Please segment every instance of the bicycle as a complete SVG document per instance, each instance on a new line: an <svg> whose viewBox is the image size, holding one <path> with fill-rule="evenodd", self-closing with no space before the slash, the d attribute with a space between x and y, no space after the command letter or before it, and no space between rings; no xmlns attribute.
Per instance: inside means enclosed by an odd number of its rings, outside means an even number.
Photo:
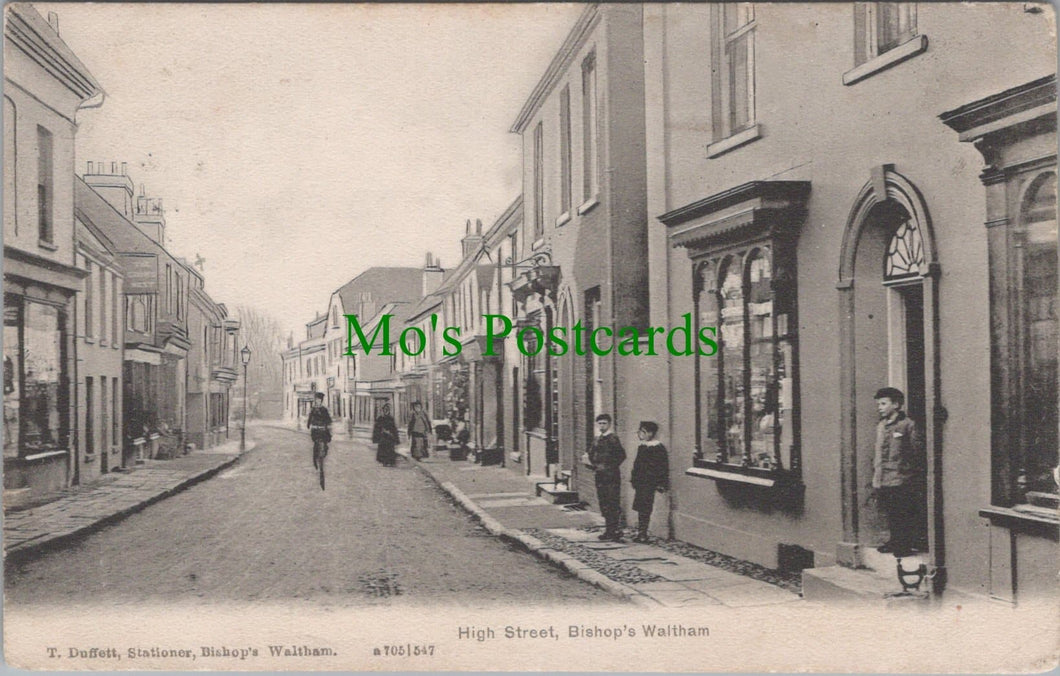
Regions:
<svg viewBox="0 0 1060 676"><path fill-rule="evenodd" d="M323 491L325 488L325 460L327 453L327 443L322 440L316 440L314 443L313 455L314 459L314 464L318 470L320 487Z"/></svg>

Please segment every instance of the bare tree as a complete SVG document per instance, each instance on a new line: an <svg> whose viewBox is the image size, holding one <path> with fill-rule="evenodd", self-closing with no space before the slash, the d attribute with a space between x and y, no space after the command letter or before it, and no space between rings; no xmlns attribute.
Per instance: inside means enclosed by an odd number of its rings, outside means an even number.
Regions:
<svg viewBox="0 0 1060 676"><path fill-rule="evenodd" d="M251 306L241 305L235 307L233 314L240 320L240 350L244 344L250 348L252 356L247 368L248 397L250 402L248 418L279 418L282 414L282 394L283 390L282 369L280 354L284 347L283 331L278 320L265 312ZM242 370L240 370L240 379L233 388L233 398L241 398L243 393Z"/></svg>

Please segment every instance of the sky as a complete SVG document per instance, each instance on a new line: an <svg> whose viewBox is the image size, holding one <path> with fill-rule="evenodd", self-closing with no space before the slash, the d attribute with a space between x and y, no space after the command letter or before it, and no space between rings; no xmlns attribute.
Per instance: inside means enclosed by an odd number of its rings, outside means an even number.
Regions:
<svg viewBox="0 0 1060 676"><path fill-rule="evenodd" d="M521 192L521 139L508 129L582 10L578 5L316 5L44 4L34 5L43 14L57 12L62 36L107 92L102 107L78 112L76 172L83 175L87 161L127 162L133 183L165 201L168 249L192 262L202 255L208 293L231 308L244 303L269 313L300 339L306 322L325 310L331 292L372 265L421 266L429 250L448 268L457 265L465 220L480 218L487 228Z"/></svg>

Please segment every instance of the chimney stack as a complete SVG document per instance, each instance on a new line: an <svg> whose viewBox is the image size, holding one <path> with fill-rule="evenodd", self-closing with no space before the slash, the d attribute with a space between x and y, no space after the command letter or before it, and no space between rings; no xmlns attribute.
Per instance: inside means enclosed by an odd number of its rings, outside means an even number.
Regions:
<svg viewBox="0 0 1060 676"><path fill-rule="evenodd" d="M462 255L465 258L475 255L478 251L483 241L481 229L482 225L480 219L476 219L476 230L473 234L470 218L466 222L466 233L464 237L461 241L462 245Z"/></svg>
<svg viewBox="0 0 1060 676"><path fill-rule="evenodd" d="M110 173L107 173L107 164L103 161L88 161L86 165L87 169L83 181L102 197L116 210L127 218L132 218L134 211L134 186L125 171L126 163L121 163L123 173L117 174L118 163L113 160L110 164Z"/></svg>
<svg viewBox="0 0 1060 676"><path fill-rule="evenodd" d="M59 19L57 13L53 12L48 12L47 20L49 24L53 29L58 36L59 34Z"/></svg>
<svg viewBox="0 0 1060 676"><path fill-rule="evenodd" d="M422 272L422 295L427 296L438 288L444 276L444 272L440 267L439 262L430 251L426 253L426 265Z"/></svg>

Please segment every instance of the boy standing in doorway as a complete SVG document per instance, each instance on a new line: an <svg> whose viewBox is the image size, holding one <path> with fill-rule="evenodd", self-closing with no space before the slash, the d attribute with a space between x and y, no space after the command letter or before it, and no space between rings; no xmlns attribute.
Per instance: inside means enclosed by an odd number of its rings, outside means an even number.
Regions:
<svg viewBox="0 0 1060 676"><path fill-rule="evenodd" d="M619 467L626 457L625 451L617 437L611 430L612 418L607 414L600 414L595 419L599 434L594 440L587 454L587 464L594 470L599 506L606 523L605 532L598 538L604 541L623 542L620 524L621 514L620 500L621 478Z"/></svg>
<svg viewBox="0 0 1060 676"><path fill-rule="evenodd" d="M875 399L880 420L877 427L871 489L886 513L890 535L889 540L876 549L880 552L902 556L927 549L925 507L925 462L923 441L917 424L902 411L906 399L901 391L892 387L883 387L876 392Z"/></svg>

